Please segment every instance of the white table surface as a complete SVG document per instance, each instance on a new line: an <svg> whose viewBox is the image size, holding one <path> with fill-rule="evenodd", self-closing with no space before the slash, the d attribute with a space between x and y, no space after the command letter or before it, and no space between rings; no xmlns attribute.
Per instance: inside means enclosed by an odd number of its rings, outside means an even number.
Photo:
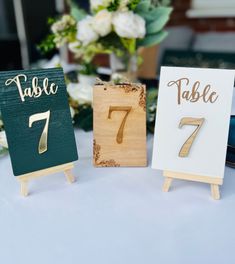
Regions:
<svg viewBox="0 0 235 264"><path fill-rule="evenodd" d="M57 174L41 178L30 183L31 195L26 198L19 196L19 184L12 174L9 156L0 159L0 264L61 264L154 264L231 263L235 263L235 170L226 167L224 184L221 189L222 199L218 201L211 200L209 185L205 184L182 181L174 181L172 190L168 193L162 193L163 178L161 172L147 168L92 168L92 133L76 131L77 142L80 159L76 164L74 171L78 181L71 185L67 184L62 174ZM149 162L151 159L152 137L148 137L149 153Z"/></svg>

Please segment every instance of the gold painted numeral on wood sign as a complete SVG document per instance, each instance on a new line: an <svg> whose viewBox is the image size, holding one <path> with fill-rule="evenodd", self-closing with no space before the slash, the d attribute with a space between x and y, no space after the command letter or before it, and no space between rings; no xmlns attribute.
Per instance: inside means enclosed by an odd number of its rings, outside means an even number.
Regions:
<svg viewBox="0 0 235 264"><path fill-rule="evenodd" d="M42 113L40 113L34 114L29 117L29 127L31 128L33 123L37 121L46 120L45 125L40 138L38 148L38 153L41 154L47 151L47 146L48 130L50 115L50 110Z"/></svg>
<svg viewBox="0 0 235 264"><path fill-rule="evenodd" d="M126 113L124 117L118 130L118 132L116 137L116 141L119 145L120 144L123 142L123 136L124 128L128 115L130 112L132 108L131 106L110 106L109 108L108 119L111 119L111 115L113 111L125 111Z"/></svg>
<svg viewBox="0 0 235 264"><path fill-rule="evenodd" d="M197 135L205 120L204 118L199 118L185 117L181 119L179 126L179 128L181 128L185 125L190 125L197 126L193 133L190 136L185 142L181 148L180 152L179 153L179 157L187 157L190 151L192 145Z"/></svg>

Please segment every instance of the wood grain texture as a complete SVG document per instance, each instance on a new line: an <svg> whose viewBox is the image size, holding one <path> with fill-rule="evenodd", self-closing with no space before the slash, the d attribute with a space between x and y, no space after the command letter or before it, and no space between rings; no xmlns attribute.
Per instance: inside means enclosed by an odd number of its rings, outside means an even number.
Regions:
<svg viewBox="0 0 235 264"><path fill-rule="evenodd" d="M193 132L185 142L182 146L179 153L179 157L187 157L189 153L193 143L197 135L205 120L205 118L199 118L185 117L181 119L179 126L179 128L181 128L185 125L197 126L196 127L196 128Z"/></svg>
<svg viewBox="0 0 235 264"><path fill-rule="evenodd" d="M223 179L216 177L212 177L202 176L184 173L182 173L171 171L163 171L163 174L165 178L163 186L163 192L168 192L171 185L173 179L187 180L191 181L207 183L210 184L211 188L211 194L213 199L218 200L220 199L220 194L219 185L222 185L223 183Z"/></svg>
<svg viewBox="0 0 235 264"><path fill-rule="evenodd" d="M137 166L147 166L146 141L146 93L144 85L127 83L125 84L114 85L109 83L95 84L93 96L93 105L94 117L93 121L94 137L93 156L94 166L101 167ZM110 115L110 108L112 112ZM125 124L123 125L123 119Z"/></svg>
<svg viewBox="0 0 235 264"><path fill-rule="evenodd" d="M163 188L163 192L168 192L170 188L171 184L173 180L172 178L166 177L164 181Z"/></svg>
<svg viewBox="0 0 235 264"><path fill-rule="evenodd" d="M20 192L22 196L28 196L28 183L31 179L32 180L45 176L59 172L64 172L65 176L67 180L70 184L74 182L75 180L75 178L72 172L73 167L74 169L74 164L72 163L66 163L68 164L64 164L37 171L25 174L17 177L17 179L20 183Z"/></svg>
<svg viewBox="0 0 235 264"><path fill-rule="evenodd" d="M8 142L14 175L17 176L28 173L71 162L78 159L75 139L70 112L63 71L57 67L53 69L21 71L0 72L0 105ZM27 97L22 102L16 83L12 82L10 85L6 85L6 81L20 74L24 74L27 78L26 82L22 79L22 90L32 86L32 78L38 77L38 86L42 87L44 78L48 78L48 83L55 83L58 87L57 93L48 95L44 93L38 98L32 97ZM38 153L39 140L42 134L43 129L45 125L45 120L37 121L29 128L29 117L35 114L45 112L50 110L50 118L48 130L47 147L47 151L41 154Z"/></svg>
<svg viewBox="0 0 235 264"><path fill-rule="evenodd" d="M172 171L163 171L163 175L166 177L172 178L175 179L179 179L192 181L201 182L212 184L216 184L221 185L223 184L223 179L218 177L212 177L196 175L192 174L176 172Z"/></svg>
<svg viewBox="0 0 235 264"><path fill-rule="evenodd" d="M213 199L218 200L220 199L220 194L219 185L213 184L211 184L211 192Z"/></svg>

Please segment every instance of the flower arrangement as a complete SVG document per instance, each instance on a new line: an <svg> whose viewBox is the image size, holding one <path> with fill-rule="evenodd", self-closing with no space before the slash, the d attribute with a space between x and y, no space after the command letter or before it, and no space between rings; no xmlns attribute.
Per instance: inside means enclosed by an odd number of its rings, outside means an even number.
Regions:
<svg viewBox="0 0 235 264"><path fill-rule="evenodd" d="M121 58L127 54L131 55L135 53L139 47L151 46L159 43L167 36L167 32L162 30L167 22L172 11L172 8L168 6L168 1L140 0L90 0L90 7L91 13L89 14L78 8L72 1L71 6L71 14L64 15L58 20L50 20L52 34L48 36L46 40L39 47L45 51L63 46L64 44L68 44L69 49L74 53L76 58L78 58L85 64L90 64L96 54L104 53L109 54L114 54Z"/></svg>
<svg viewBox="0 0 235 264"><path fill-rule="evenodd" d="M66 45L79 61L79 64L83 66L83 72L79 72L87 75L95 73L95 69L92 65L93 58L98 54L110 54L122 59L121 64L125 63L126 72L131 72L132 63L137 64L140 60L137 55L137 52L140 47L146 47L155 45L161 42L167 35L167 33L164 28L172 11L169 0L90 0L90 12L88 13L80 8L70 0L70 14L66 14L57 19L49 19L51 34L41 43L40 47L42 51L47 52L55 48L59 48ZM67 83L69 98L70 96L70 105L72 108L74 123L78 125L84 130L88 130L92 129L92 110L91 106L92 94L92 84L86 81L79 77L79 83ZM149 123L153 124L152 117L153 114L149 114ZM137 70L137 65L134 66L134 70ZM132 77L129 73L128 77Z"/></svg>

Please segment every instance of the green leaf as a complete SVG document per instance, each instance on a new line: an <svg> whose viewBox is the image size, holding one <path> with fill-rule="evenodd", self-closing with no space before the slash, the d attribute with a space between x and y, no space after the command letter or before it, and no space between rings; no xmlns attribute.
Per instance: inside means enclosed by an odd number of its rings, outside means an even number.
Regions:
<svg viewBox="0 0 235 264"><path fill-rule="evenodd" d="M149 47L147 46L152 46L160 43L161 42L167 37L168 33L168 32L165 31L161 31L156 34L152 34L148 35L143 39L138 41L138 47L142 46Z"/></svg>
<svg viewBox="0 0 235 264"><path fill-rule="evenodd" d="M113 0L107 8L108 11L111 12L117 11L118 8L120 4L120 0Z"/></svg>
<svg viewBox="0 0 235 264"><path fill-rule="evenodd" d="M127 6L129 10L130 10L134 11L137 7L138 5L141 1L142 0L131 0Z"/></svg>
<svg viewBox="0 0 235 264"><path fill-rule="evenodd" d="M151 0L142 0L144 1L140 1L135 10L136 13L141 14L146 12L146 13L148 12L151 5Z"/></svg>
<svg viewBox="0 0 235 264"><path fill-rule="evenodd" d="M162 7L160 8L156 8L158 9L154 12L158 14L153 22L148 23L146 29L148 34L151 34L156 33L163 29L164 25L165 26L169 19L169 17L173 9L169 7Z"/></svg>
<svg viewBox="0 0 235 264"><path fill-rule="evenodd" d="M5 155L8 154L8 149L3 147L0 149L0 157Z"/></svg>
<svg viewBox="0 0 235 264"><path fill-rule="evenodd" d="M168 12L170 16L171 11L172 13L172 8L170 7L166 7L160 6L162 7L156 7L150 10L147 11L149 12L142 12L138 13L148 22L146 23L149 23L156 20L156 18L160 17L162 14L163 13Z"/></svg>
<svg viewBox="0 0 235 264"><path fill-rule="evenodd" d="M75 21L79 21L86 17L87 13L82 9L79 8L76 4L72 3L71 2L71 7L70 12L71 16L72 16L77 20Z"/></svg>
<svg viewBox="0 0 235 264"><path fill-rule="evenodd" d="M91 107L92 106L84 105L83 105L78 107L78 114L75 115L74 120L75 124L74 125L79 128L83 129L85 131L91 131L93 127L93 111Z"/></svg>
<svg viewBox="0 0 235 264"><path fill-rule="evenodd" d="M134 54L136 50L136 39L131 39L121 38L121 41L123 45L128 51L130 54Z"/></svg>
<svg viewBox="0 0 235 264"><path fill-rule="evenodd" d="M37 45L37 49L43 54L46 54L55 49L56 47L54 40L55 36L53 34L49 34L41 43Z"/></svg>

